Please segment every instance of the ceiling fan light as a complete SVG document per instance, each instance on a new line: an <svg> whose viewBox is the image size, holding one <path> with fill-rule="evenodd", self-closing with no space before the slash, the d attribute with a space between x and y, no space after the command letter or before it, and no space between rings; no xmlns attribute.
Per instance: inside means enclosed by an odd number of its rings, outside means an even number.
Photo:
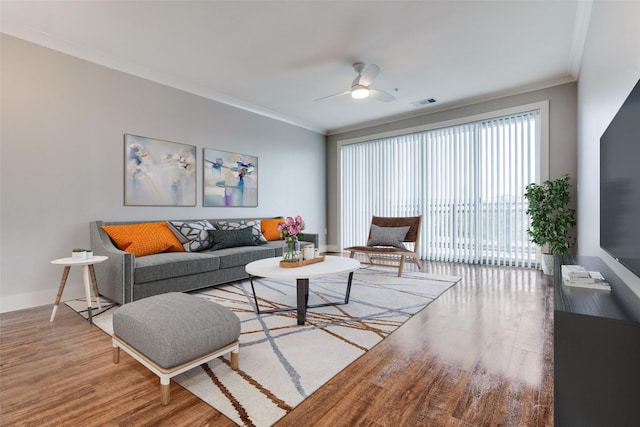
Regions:
<svg viewBox="0 0 640 427"><path fill-rule="evenodd" d="M357 86L356 86L352 89L351 94L352 98L356 99L360 99L367 98L369 95L369 89L366 87L359 85Z"/></svg>

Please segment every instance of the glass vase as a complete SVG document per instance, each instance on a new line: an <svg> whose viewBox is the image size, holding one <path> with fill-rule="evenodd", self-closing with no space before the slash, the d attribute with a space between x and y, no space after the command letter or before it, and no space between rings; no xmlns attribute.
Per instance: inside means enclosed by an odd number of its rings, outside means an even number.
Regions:
<svg viewBox="0 0 640 427"><path fill-rule="evenodd" d="M300 255L300 244L297 237L289 237L284 240L283 245L283 261L288 262L295 262L299 261Z"/></svg>

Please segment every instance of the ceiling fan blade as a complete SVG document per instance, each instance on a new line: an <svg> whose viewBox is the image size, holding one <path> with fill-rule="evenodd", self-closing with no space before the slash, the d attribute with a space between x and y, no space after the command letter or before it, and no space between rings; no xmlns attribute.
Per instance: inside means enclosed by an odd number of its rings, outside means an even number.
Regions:
<svg viewBox="0 0 640 427"><path fill-rule="evenodd" d="M339 93L323 97L316 99L312 102L315 102L323 100L330 98L336 97L349 94L352 93L349 91L346 91Z"/></svg>
<svg viewBox="0 0 640 427"><path fill-rule="evenodd" d="M377 65L371 64L365 68L359 77L359 81L358 84L365 86L369 86L379 73L380 69Z"/></svg>
<svg viewBox="0 0 640 427"><path fill-rule="evenodd" d="M395 96L390 94L386 92L375 89L369 89L370 91L370 96L375 99L381 101L386 102L390 102L395 100L396 98Z"/></svg>

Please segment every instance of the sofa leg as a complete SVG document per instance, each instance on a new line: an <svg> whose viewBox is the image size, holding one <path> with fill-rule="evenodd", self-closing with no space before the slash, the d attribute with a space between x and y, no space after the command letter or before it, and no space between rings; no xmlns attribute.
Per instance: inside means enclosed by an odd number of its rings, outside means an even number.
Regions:
<svg viewBox="0 0 640 427"><path fill-rule="evenodd" d="M113 349L113 360L114 364L115 364L119 363L120 357L120 347L114 346Z"/></svg>

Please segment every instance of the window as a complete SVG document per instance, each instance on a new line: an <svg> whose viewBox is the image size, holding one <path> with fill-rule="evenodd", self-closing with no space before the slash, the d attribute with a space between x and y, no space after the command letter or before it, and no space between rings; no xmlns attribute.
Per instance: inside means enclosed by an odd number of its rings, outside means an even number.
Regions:
<svg viewBox="0 0 640 427"><path fill-rule="evenodd" d="M528 183L540 180L542 174L540 160L545 149L541 143L542 128L540 107L506 115L433 128L404 135L386 137L367 141L345 142L339 146L340 171L341 245L345 247L366 243L371 216L404 216L423 215L419 252L422 259L505 265L533 266L536 262L537 248L529 242L527 207L523 194Z"/></svg>

